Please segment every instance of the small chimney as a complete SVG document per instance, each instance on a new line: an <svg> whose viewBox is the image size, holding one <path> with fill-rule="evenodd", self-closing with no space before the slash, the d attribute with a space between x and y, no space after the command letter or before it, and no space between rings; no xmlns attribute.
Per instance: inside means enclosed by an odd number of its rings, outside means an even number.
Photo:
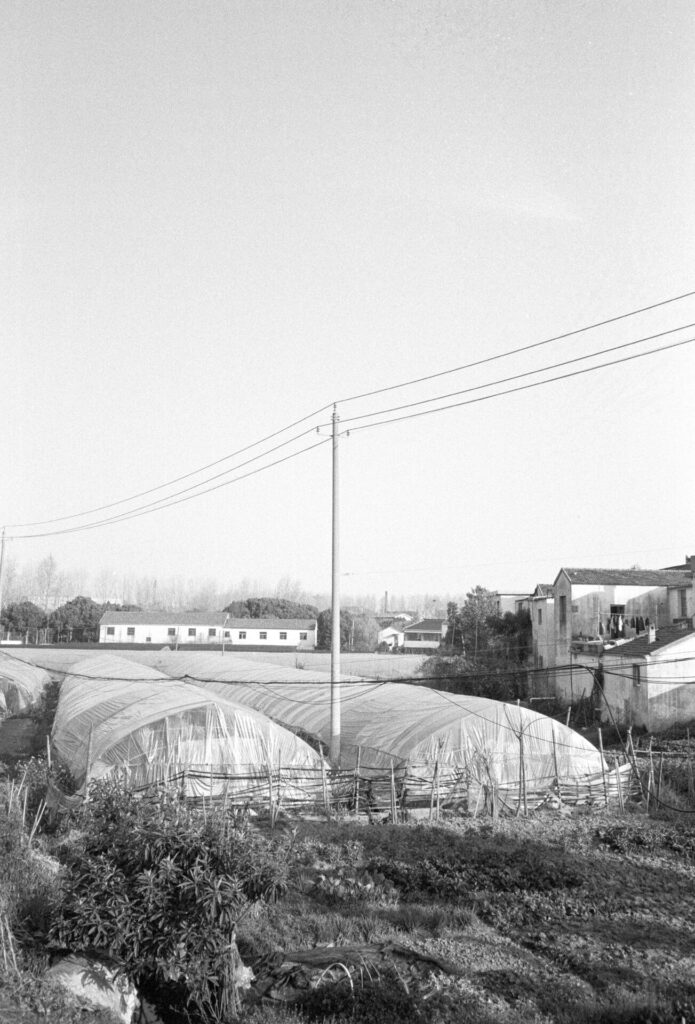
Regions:
<svg viewBox="0 0 695 1024"><path fill-rule="evenodd" d="M654 624L650 624L648 628L648 643L652 644L656 642L656 627Z"/></svg>

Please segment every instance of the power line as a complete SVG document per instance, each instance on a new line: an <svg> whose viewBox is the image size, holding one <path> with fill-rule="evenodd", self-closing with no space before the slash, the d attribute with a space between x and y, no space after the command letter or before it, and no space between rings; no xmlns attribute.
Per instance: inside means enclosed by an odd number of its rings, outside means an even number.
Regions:
<svg viewBox="0 0 695 1024"><path fill-rule="evenodd" d="M7 524L11 529L27 529L37 526L50 525L106 511L169 487L202 473L244 453L317 416L336 403L330 402L260 439L199 468L167 481L119 500L79 512L63 516L37 521ZM458 372L537 348L555 342L677 302L695 295L694 290L624 313L594 323L541 341L496 354L492 356L430 375L356 395L349 396L339 401L343 403L383 393ZM32 535L38 537L54 535L51 532ZM201 481L199 486L209 481Z"/></svg>
<svg viewBox="0 0 695 1024"><path fill-rule="evenodd" d="M165 497L158 502L102 520L78 526L40 533L14 535L11 539L33 539L71 533L80 532L141 517L150 513L171 507L193 499L240 481L299 456L329 442L332 438L323 438L315 443L265 465L257 468L230 480L225 480L213 486L193 494L177 498L174 502Z"/></svg>
<svg viewBox="0 0 695 1024"><path fill-rule="evenodd" d="M46 520L23 523L7 524L8 528L21 529L51 524L85 516L110 509L171 486L204 472L273 439L300 424L319 415L333 404L328 404L272 433L259 440L245 446L213 462L168 481L120 500L81 512ZM295 437L301 437L313 431L313 427ZM200 486L207 481L201 481L201 483L193 486ZM235 467L225 472L233 472Z"/></svg>
<svg viewBox="0 0 695 1024"><path fill-rule="evenodd" d="M589 325L554 336L547 339L478 360L450 369L406 381L399 384L392 385L344 398L337 404L344 404L351 401L374 396L379 394L421 383L447 375L469 369L550 344L613 323L695 296L695 291L691 291L646 306L593 323Z"/></svg>
<svg viewBox="0 0 695 1024"><path fill-rule="evenodd" d="M535 369L522 372L505 378L421 400L383 409L376 413L367 413L342 419L343 424L350 423L372 417L406 409L413 408L460 395L466 394L507 383L590 359L598 356L625 349L681 331L695 327L695 323L689 323L624 343Z"/></svg>
<svg viewBox="0 0 695 1024"><path fill-rule="evenodd" d="M429 409L371 423L363 424L347 428L346 434L420 417L468 405L476 404L492 399L527 390L561 380L567 379L615 365L662 352L694 342L695 338L691 338L645 352L637 353L604 363L563 374L540 381L530 383L489 395L485 395L433 409ZM384 414L387 410L383 410L369 415L375 416ZM351 421L345 419L343 423ZM488 386L494 386L494 382Z"/></svg>

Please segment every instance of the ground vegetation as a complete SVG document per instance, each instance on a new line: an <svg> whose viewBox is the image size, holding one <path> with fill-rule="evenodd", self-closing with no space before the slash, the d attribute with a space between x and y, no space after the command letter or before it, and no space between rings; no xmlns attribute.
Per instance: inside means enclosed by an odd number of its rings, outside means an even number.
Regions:
<svg viewBox="0 0 695 1024"><path fill-rule="evenodd" d="M52 769L39 758L7 768L0 790L0 1019L16 1024L70 1024L85 1019L68 999L46 988L42 972L50 956L68 949L114 956L150 996L166 1024L240 1019L248 1024L411 1024L517 1024L695 1024L695 826L691 740L688 734L671 738L635 737L642 780L657 783L648 806L643 799L623 810L586 806L541 811L530 817L473 818L443 813L440 822L412 817L397 825L374 816L372 825L352 817L255 817L223 807L192 807L160 789L137 801L113 782L99 786L77 818L49 819L41 800Z"/></svg>

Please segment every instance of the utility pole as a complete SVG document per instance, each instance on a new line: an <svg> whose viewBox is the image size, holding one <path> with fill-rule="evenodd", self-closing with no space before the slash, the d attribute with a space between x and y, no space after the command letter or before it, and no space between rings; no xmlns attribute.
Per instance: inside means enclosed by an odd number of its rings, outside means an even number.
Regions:
<svg viewBox="0 0 695 1024"><path fill-rule="evenodd" d="M0 541L0 615L2 612L3 578L4 563L6 538L5 533L6 529L3 525ZM0 624L0 640L4 639L4 631L2 626Z"/></svg>
<svg viewBox="0 0 695 1024"><path fill-rule="evenodd" d="M334 404L332 420L332 604L331 668L330 741L329 756L334 767L339 767L341 750L340 665L340 598L339 575L339 470L338 449L339 435L338 431L339 419L337 408Z"/></svg>

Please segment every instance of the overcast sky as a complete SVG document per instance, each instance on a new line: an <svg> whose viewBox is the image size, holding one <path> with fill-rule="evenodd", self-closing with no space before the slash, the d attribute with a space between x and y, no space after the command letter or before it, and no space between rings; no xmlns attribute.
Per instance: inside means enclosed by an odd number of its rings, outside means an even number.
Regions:
<svg viewBox="0 0 695 1024"><path fill-rule="evenodd" d="M695 13L689 0L473 2L469 0L314 0L7 2L2 5L0 115L3 127L0 253L2 448L0 526L55 519L113 504L215 462L328 405L324 412L261 446L168 488L87 516L36 528L8 527L9 536L63 529L117 515L216 475L329 419L333 401L346 427L348 418L484 384L695 322L694 298L483 366L352 402L344 399L450 369L695 290ZM526 592L565 565L659 567L695 553L693 472L695 344L554 383L345 436L340 440L342 568L346 593L462 592L475 585ZM86 531L11 542L7 549L21 565L52 553L60 566L140 574L212 577L224 584L292 576L312 591L329 589L331 565L331 446L330 441L270 469L162 511ZM213 483L217 484L329 437L327 426ZM600 358L599 363L695 336L695 327ZM594 364L595 358L545 376Z"/></svg>

